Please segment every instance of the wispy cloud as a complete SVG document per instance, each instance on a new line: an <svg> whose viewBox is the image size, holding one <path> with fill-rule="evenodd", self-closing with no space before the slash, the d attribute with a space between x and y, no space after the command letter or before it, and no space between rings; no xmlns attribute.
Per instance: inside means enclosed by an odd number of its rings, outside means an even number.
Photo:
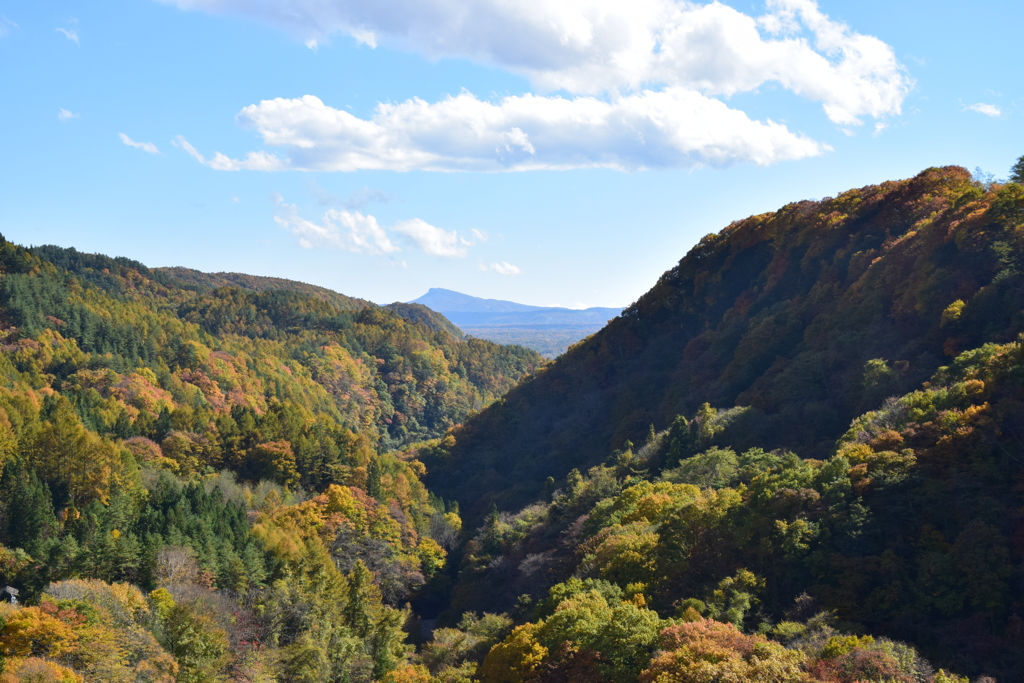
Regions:
<svg viewBox="0 0 1024 683"><path fill-rule="evenodd" d="M321 187L315 180L310 179L306 185L321 206L340 206L352 210L360 210L371 204L378 203L387 203L394 200L394 196L390 193L366 186L350 193L348 197L343 199Z"/></svg>
<svg viewBox="0 0 1024 683"><path fill-rule="evenodd" d="M18 24L12 21L2 14L0 14L0 38L4 38L8 36L12 28L18 28Z"/></svg>
<svg viewBox="0 0 1024 683"><path fill-rule="evenodd" d="M271 171L284 170L288 167L288 163L271 154L262 151L250 152L245 159L233 159L219 152L215 153L213 158L207 159L181 135L172 140L173 145L184 150L201 164L213 169L223 171L253 170L264 171Z"/></svg>
<svg viewBox="0 0 1024 683"><path fill-rule="evenodd" d="M69 40L73 42L77 45L80 45L79 37L76 29L68 29L59 27L54 30L61 33Z"/></svg>
<svg viewBox="0 0 1024 683"><path fill-rule="evenodd" d="M966 109L980 113L990 117L997 118L1002 116L1003 112L998 106L984 103L978 103L967 106Z"/></svg>
<svg viewBox="0 0 1024 683"><path fill-rule="evenodd" d="M131 147L142 150L151 154L160 154L159 150L155 144L150 142L138 142L131 139L130 137L123 133L119 133L119 137L124 144Z"/></svg>
<svg viewBox="0 0 1024 683"><path fill-rule="evenodd" d="M322 188L315 180L311 179L307 183L307 187L321 206L341 205L341 199L336 195Z"/></svg>
<svg viewBox="0 0 1024 683"><path fill-rule="evenodd" d="M489 264L480 263L480 270L485 271L490 271L505 276L512 276L519 275L522 273L521 269L514 265L503 261Z"/></svg>
<svg viewBox="0 0 1024 683"><path fill-rule="evenodd" d="M340 203L348 209L360 209L375 203L387 203L394 201L395 197L392 193L364 186L364 187L351 193L348 197Z"/></svg>
<svg viewBox="0 0 1024 683"><path fill-rule="evenodd" d="M79 118L80 114L71 111L63 108L60 108L58 112L57 117L60 121L65 122L72 119Z"/></svg>

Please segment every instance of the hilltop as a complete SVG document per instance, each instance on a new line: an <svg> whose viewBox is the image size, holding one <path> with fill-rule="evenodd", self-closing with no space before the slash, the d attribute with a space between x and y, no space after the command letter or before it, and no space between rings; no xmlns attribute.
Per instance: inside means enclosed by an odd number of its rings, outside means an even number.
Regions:
<svg viewBox="0 0 1024 683"><path fill-rule="evenodd" d="M183 267L154 268L153 273L171 277L185 287L210 290L228 287L236 287L253 292L284 291L293 292L310 296L326 301L341 310L358 310L373 306L372 302L347 296L326 288L286 279L227 272L207 273Z"/></svg>

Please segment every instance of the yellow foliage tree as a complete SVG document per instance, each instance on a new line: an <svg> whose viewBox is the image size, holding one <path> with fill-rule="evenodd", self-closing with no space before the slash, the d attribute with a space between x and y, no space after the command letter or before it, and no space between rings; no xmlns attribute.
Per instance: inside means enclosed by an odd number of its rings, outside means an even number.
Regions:
<svg viewBox="0 0 1024 683"><path fill-rule="evenodd" d="M0 613L5 625L0 630L0 653L5 657L31 657L35 656L58 657L74 650L79 637L69 624L44 612L39 606L15 608L8 606Z"/></svg>
<svg viewBox="0 0 1024 683"><path fill-rule="evenodd" d="M0 677L0 683L83 683L84 678L72 670L54 662L36 657L8 659L3 673Z"/></svg>
<svg viewBox="0 0 1024 683"><path fill-rule="evenodd" d="M745 635L731 624L725 624L706 619L670 626L662 631L660 641L661 653L657 655L639 678L640 683L705 683L712 680L721 683L747 683L751 681L771 681L775 683L810 683L810 678L801 667L805 656L800 651L788 650L783 646L760 636Z"/></svg>
<svg viewBox="0 0 1024 683"><path fill-rule="evenodd" d="M535 635L538 625L531 623L527 623L514 629L506 639L493 647L480 667L480 678L488 683L524 683L532 678L533 674L548 655L548 649L537 641Z"/></svg>

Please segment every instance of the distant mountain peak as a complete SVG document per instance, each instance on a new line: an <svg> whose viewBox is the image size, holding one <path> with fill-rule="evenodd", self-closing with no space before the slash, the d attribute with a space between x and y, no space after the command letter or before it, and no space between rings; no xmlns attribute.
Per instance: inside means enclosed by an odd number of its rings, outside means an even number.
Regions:
<svg viewBox="0 0 1024 683"><path fill-rule="evenodd" d="M561 312L565 311L576 312L589 311L605 315L609 313L614 316L622 309L609 307L594 307L586 309L573 309L562 307L529 305L503 300L482 298L443 288L430 288L426 294L410 302L424 305L435 311L443 313L494 313Z"/></svg>
<svg viewBox="0 0 1024 683"><path fill-rule="evenodd" d="M547 357L554 357L565 351L572 344L602 328L611 319L619 315L620 308L592 308L580 310L560 307L533 306L502 300L481 298L442 288L430 288L426 294L406 305L420 304L445 317L469 335L502 343L515 343L534 349Z"/></svg>
<svg viewBox="0 0 1024 683"><path fill-rule="evenodd" d="M497 313L534 311L543 309L544 307L533 306L502 300L481 298L442 288L430 288L426 294L408 303L417 303L442 313L452 312Z"/></svg>

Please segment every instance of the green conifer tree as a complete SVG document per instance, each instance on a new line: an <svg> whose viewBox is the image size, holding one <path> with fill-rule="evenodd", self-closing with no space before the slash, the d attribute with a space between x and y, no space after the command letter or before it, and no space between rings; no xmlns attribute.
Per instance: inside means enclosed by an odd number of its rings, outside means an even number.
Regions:
<svg viewBox="0 0 1024 683"><path fill-rule="evenodd" d="M1012 182L1020 184L1024 184L1024 155L1022 155L1011 168L1009 180Z"/></svg>
<svg viewBox="0 0 1024 683"><path fill-rule="evenodd" d="M379 458L372 456L368 468L368 476L367 493L380 502L384 502L385 493L382 486L381 475L381 468Z"/></svg>
<svg viewBox="0 0 1024 683"><path fill-rule="evenodd" d="M15 477L10 493L10 501L8 509L8 537L14 547L20 547L31 555L37 554L41 549L41 543L56 531L57 525L50 492L46 484L40 481L34 471L27 473L23 471Z"/></svg>

